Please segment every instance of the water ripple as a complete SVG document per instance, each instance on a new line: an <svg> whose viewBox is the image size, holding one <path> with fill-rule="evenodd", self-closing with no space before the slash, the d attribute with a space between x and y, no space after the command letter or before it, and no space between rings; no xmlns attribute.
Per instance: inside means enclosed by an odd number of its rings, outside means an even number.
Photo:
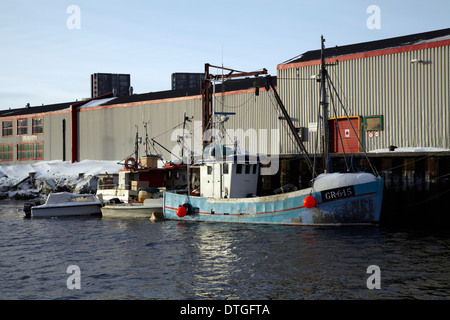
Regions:
<svg viewBox="0 0 450 320"><path fill-rule="evenodd" d="M413 230L387 230L380 228L319 228L180 222L167 221L153 222L146 220L116 220L76 218L62 219L22 219L18 204L0 205L0 299L277 299L450 299L450 237L448 233L428 232ZM381 270L381 290L369 290L365 283L369 276L366 272L368 265L378 265ZM66 272L68 265L78 265L81 271L81 290L69 290L65 283L70 275Z"/></svg>

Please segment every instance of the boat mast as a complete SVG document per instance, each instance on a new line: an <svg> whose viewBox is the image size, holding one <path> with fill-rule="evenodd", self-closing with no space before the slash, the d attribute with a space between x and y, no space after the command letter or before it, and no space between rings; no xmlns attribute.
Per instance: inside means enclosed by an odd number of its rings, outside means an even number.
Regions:
<svg viewBox="0 0 450 320"><path fill-rule="evenodd" d="M139 142L138 127L139 126L135 125L136 126L136 130L135 145L135 166L136 170L138 168L139 156Z"/></svg>
<svg viewBox="0 0 450 320"><path fill-rule="evenodd" d="M331 171L329 167L330 166L329 155L329 136L328 113L328 104L326 92L326 77L328 76L325 63L324 50L324 46L325 40L321 34L321 75L320 79L321 81L322 99L321 103L323 111L323 150L324 168L324 172L326 173Z"/></svg>
<svg viewBox="0 0 450 320"><path fill-rule="evenodd" d="M148 132L147 128L148 122L144 122L144 126L146 134L145 143L145 155L148 156L149 154L148 147L149 149L149 143Z"/></svg>
<svg viewBox="0 0 450 320"><path fill-rule="evenodd" d="M211 142L210 137L205 137L205 132L210 129L213 121L212 114L212 88L211 88L213 80L217 80L221 78L222 80L234 78L240 78L253 76L257 77L259 75L268 74L267 69L263 68L262 71L245 72L228 68L221 66L216 66L205 63L205 77L202 88L202 125L203 147L204 148ZM222 69L222 75L214 75L210 73L210 68ZM225 70L230 72L227 74L223 74L224 69Z"/></svg>
<svg viewBox="0 0 450 320"><path fill-rule="evenodd" d="M212 82L213 86L212 97L212 106L211 125L211 138L212 146L213 150L219 147L215 140L216 135L215 128L215 99L216 101L215 92L215 88L216 90L215 83L215 79L213 79ZM212 195L214 198L215 194L215 167L213 163L212 168ZM218 166L221 167L221 165Z"/></svg>

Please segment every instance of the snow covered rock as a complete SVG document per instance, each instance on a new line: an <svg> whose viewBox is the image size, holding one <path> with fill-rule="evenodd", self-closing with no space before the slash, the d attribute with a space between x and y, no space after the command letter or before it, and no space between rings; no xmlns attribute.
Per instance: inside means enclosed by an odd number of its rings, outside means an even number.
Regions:
<svg viewBox="0 0 450 320"><path fill-rule="evenodd" d="M23 165L0 166L0 199L4 198L8 198L20 200L32 199L53 192L59 192L66 191L78 193L95 193L97 190L97 176L101 173L115 173L123 167L115 161L86 160L74 163L60 161L56 161L40 162L35 164Z"/></svg>

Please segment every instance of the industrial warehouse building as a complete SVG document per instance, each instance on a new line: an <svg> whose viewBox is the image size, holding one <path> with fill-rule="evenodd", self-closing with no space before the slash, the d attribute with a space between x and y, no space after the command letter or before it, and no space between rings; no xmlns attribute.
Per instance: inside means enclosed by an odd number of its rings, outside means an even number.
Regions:
<svg viewBox="0 0 450 320"><path fill-rule="evenodd" d="M399 147L421 147L450 148L450 55L450 28L430 32L364 43L328 48L325 51L328 72L336 91L329 91L331 152L340 153L358 153L363 151L356 142L360 140L367 151L386 148L391 145ZM134 152L136 132L145 141L146 133L159 144L140 144L141 154L147 148L151 153L160 152L166 160L171 158L170 152L178 143L173 131L182 128L185 114L191 121L186 122L186 129L192 133L197 130L202 118L202 96L199 87L185 89L117 96L106 94L87 100L40 106L29 106L17 109L1 110L0 165L21 164L52 160L80 161L85 159L98 160L122 160ZM242 142L241 148L252 147L254 152L285 155L300 153L290 137L271 90L266 90L264 76L229 81L216 85L215 111L229 114L229 120L223 124L228 129L240 129L248 134L253 129L262 143ZM276 88L308 152L319 153L321 128L319 120L320 84L316 79L320 66L320 50L312 50L277 65ZM353 126L347 127L342 119L351 118Z"/></svg>

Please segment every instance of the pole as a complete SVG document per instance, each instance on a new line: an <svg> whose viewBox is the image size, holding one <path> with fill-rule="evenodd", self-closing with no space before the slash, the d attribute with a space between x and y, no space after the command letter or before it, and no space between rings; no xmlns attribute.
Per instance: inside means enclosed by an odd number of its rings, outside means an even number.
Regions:
<svg viewBox="0 0 450 320"><path fill-rule="evenodd" d="M63 161L66 161L66 121L64 118L62 121L62 131L63 147Z"/></svg>
<svg viewBox="0 0 450 320"><path fill-rule="evenodd" d="M325 40L322 34L321 39L321 76L320 81L321 79L322 98L322 102L321 102L323 110L323 148L324 170L325 173L330 172L329 163L329 136L328 113L328 105L326 93L326 86L325 88L326 82L327 72L325 64L324 49L324 44Z"/></svg>
<svg viewBox="0 0 450 320"><path fill-rule="evenodd" d="M211 143L213 150L216 148L215 133L215 80L212 80L213 85L212 102L212 107L211 126L211 134L212 140L211 138ZM212 166L212 182L213 180L212 186L213 190L212 194L213 198L215 194L215 163L213 163Z"/></svg>
<svg viewBox="0 0 450 320"><path fill-rule="evenodd" d="M138 158L139 156L138 151L139 147L138 142L138 127L136 124L136 129L135 146L135 167L137 170L138 166L139 158Z"/></svg>

